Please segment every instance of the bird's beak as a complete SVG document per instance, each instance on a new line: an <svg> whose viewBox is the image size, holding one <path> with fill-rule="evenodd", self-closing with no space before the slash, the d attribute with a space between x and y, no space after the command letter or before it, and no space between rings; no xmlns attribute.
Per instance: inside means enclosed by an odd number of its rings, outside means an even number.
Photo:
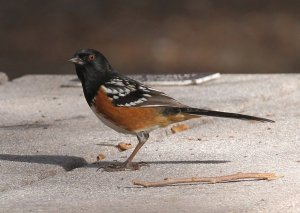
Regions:
<svg viewBox="0 0 300 213"><path fill-rule="evenodd" d="M76 64L83 65L84 63L85 62L81 59L77 57L74 57L68 60L68 61L73 63Z"/></svg>

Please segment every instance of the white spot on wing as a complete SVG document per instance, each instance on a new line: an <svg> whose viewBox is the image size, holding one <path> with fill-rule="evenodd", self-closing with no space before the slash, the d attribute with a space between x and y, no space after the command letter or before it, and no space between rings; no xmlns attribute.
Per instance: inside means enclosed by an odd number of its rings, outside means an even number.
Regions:
<svg viewBox="0 0 300 213"><path fill-rule="evenodd" d="M112 94L118 94L118 91L116 89L112 89Z"/></svg>
<svg viewBox="0 0 300 213"><path fill-rule="evenodd" d="M117 88L118 93L124 93L124 90L120 88Z"/></svg>
<svg viewBox="0 0 300 213"><path fill-rule="evenodd" d="M130 84L126 86L129 88L130 88L130 89L135 91L136 89L134 85Z"/></svg>
<svg viewBox="0 0 300 213"><path fill-rule="evenodd" d="M123 82L121 81L119 82L115 82L114 84L118 86L125 86Z"/></svg>
<svg viewBox="0 0 300 213"><path fill-rule="evenodd" d="M124 88L124 89L127 94L131 92L131 90L127 88Z"/></svg>
<svg viewBox="0 0 300 213"><path fill-rule="evenodd" d="M134 102L137 104L143 103L143 101L139 99L138 100Z"/></svg>
<svg viewBox="0 0 300 213"><path fill-rule="evenodd" d="M112 93L111 89L108 88L102 85L101 87L104 91L104 92L108 94Z"/></svg>

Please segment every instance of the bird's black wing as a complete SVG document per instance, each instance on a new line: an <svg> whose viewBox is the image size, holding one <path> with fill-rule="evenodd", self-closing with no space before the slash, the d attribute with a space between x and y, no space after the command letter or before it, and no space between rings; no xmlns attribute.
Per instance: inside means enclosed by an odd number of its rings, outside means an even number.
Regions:
<svg viewBox="0 0 300 213"><path fill-rule="evenodd" d="M107 95L112 101L115 106L140 107L166 106L175 107L187 107L174 99L168 96L164 93L156 90L145 85L139 82L122 75L115 75L108 80L102 86Z"/></svg>
<svg viewBox="0 0 300 213"><path fill-rule="evenodd" d="M275 122L268 119L258 117L235 113L224 112L205 109L192 108L188 106L184 105L172 98L168 96L164 93L148 87L141 83L131 79L124 76L115 76L105 83L103 87L107 95L112 101L115 106L124 107L165 107L163 113L166 114L173 114L184 113L192 115L205 116L225 117L246 120L254 120L264 122Z"/></svg>

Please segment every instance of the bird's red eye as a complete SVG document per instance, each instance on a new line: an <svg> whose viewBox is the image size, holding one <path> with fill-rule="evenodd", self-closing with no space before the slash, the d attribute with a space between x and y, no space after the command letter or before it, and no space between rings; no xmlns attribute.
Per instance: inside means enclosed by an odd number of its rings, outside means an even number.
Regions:
<svg viewBox="0 0 300 213"><path fill-rule="evenodd" d="M94 61L95 59L95 55L89 55L88 57L89 61Z"/></svg>

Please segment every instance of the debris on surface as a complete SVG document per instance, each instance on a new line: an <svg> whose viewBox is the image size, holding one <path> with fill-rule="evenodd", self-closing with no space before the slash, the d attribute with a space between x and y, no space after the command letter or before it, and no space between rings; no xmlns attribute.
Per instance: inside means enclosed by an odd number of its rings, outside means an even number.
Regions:
<svg viewBox="0 0 300 213"><path fill-rule="evenodd" d="M173 133L174 134L180 132L185 131L189 129L189 126L185 124L178 124L171 127L172 134Z"/></svg>
<svg viewBox="0 0 300 213"><path fill-rule="evenodd" d="M101 160L105 159L105 155L103 154L99 154L97 157L97 161L101 161Z"/></svg>
<svg viewBox="0 0 300 213"><path fill-rule="evenodd" d="M182 178L178 179L166 178L162 181L154 182L150 182L138 180L133 181L133 184L145 187L158 187L165 186L188 183L210 183L208 184L222 183L231 182L236 181L234 182L249 180L269 180L267 181L275 180L282 177L276 175L275 173L244 173L240 172L235 174L223 176L213 177L200 177Z"/></svg>
<svg viewBox="0 0 300 213"><path fill-rule="evenodd" d="M126 143L122 142L120 143L116 146L120 152L125 151L132 148L132 145L130 143Z"/></svg>

